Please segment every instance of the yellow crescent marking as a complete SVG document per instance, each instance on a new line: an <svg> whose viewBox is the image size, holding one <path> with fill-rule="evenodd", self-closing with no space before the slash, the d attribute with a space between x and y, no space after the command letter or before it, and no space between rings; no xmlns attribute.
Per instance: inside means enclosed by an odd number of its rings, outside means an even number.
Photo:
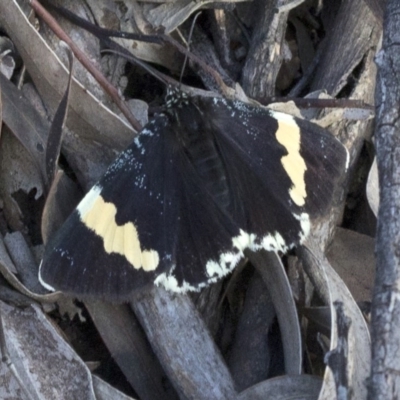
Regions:
<svg viewBox="0 0 400 400"><path fill-rule="evenodd" d="M281 162L284 168L292 182L292 186L289 193L294 203L299 206L303 206L305 203L305 198L307 197L305 180L304 178L307 167L304 160L300 154L301 135L299 126L295 122L294 118L289 115L277 112L272 112L272 115L276 120L278 124L278 129L276 133L276 137L279 143L283 145L287 150L288 154L282 157Z"/></svg>
<svg viewBox="0 0 400 400"><path fill-rule="evenodd" d="M117 210L114 204L109 202L105 202L101 195L101 188L94 186L85 197L79 205L77 209L81 220L86 226L102 238L105 250L108 254L115 253L119 254L125 257L136 270L141 268L145 271L152 271L156 269L159 263L159 256L157 251L153 250L141 250L141 247L136 227L132 222L128 222L123 225L118 225L115 220Z"/></svg>

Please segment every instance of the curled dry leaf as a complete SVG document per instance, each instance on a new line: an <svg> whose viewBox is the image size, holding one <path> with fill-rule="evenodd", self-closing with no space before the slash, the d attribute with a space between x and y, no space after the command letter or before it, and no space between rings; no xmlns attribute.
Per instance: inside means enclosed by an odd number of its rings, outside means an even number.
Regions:
<svg viewBox="0 0 400 400"><path fill-rule="evenodd" d="M49 109L54 112L65 90L68 74L67 69L27 19L15 0L5 0L0 3L0 24L4 27L20 54L33 81ZM72 83L71 92L69 117L66 125L82 138L99 141L105 145L118 149L123 149L132 141L133 131L125 122L99 102L90 92L74 79Z"/></svg>
<svg viewBox="0 0 400 400"><path fill-rule="evenodd" d="M319 64L313 77L311 90L324 88L330 95L336 95L347 85L348 79L365 56L376 45L380 35L380 30L377 26L375 18L370 10L365 5L359 0L341 4L336 15L334 27L326 27L331 30L329 37L325 44L323 53L319 60ZM370 90L365 92L363 97L359 97L353 92L351 98L362 98L366 101L372 94ZM374 78L369 83L370 86L373 82Z"/></svg>
<svg viewBox="0 0 400 400"><path fill-rule="evenodd" d="M214 1L215 0L204 0L200 1L184 0L180 0L172 2L167 2L154 8L146 10L145 15L148 21L155 27L162 27L165 31L165 33L169 33L173 31L178 27L191 15L201 7Z"/></svg>
<svg viewBox="0 0 400 400"><path fill-rule="evenodd" d="M361 312L345 284L329 263L321 251L309 239L307 243L308 249L300 248L299 251L304 262L304 266L310 278L313 282L320 296L330 305L332 318L330 345L330 350L336 349L338 341L338 334L334 304L337 301L342 302L344 313L351 321L348 339L348 363L346 366L346 372L349 386L345 390L352 391L354 398L361 399L366 398L367 390L365 383L370 371L370 338L368 328ZM334 378L330 369L326 367L323 386L319 398L321 400L330 399L335 398L336 394Z"/></svg>
<svg viewBox="0 0 400 400"><path fill-rule="evenodd" d="M39 302L54 302L58 300L61 296L60 292L43 295L35 293L26 288L16 276L15 274L18 272L15 266L11 260L9 255L4 244L2 236L0 238L0 272L4 279L14 288L23 295L29 298ZM23 306L26 305L26 300L20 296L11 294L6 296L7 291L8 293L9 287L5 288L6 292L3 293L5 297L8 297L8 300L15 298L15 303Z"/></svg>
<svg viewBox="0 0 400 400"><path fill-rule="evenodd" d="M32 400L32 396L28 393L25 388L21 378L18 373L12 365L8 366L3 360L0 366L0 395L2 399L11 399L28 400Z"/></svg>
<svg viewBox="0 0 400 400"><path fill-rule="evenodd" d="M83 362L63 339L49 322L47 318L37 306L33 305L23 310L0 302L0 310L3 320L6 339L6 344L10 358L23 382L26 388L34 399L69 399L73 398L90 400L95 399L90 372ZM7 368L3 362L1 368ZM8 398L1 394L0 398ZM4 390L2 384L0 390Z"/></svg>
<svg viewBox="0 0 400 400"><path fill-rule="evenodd" d="M71 132L67 129L63 146L63 150L68 161L76 173L78 179L84 188L89 188L102 174L107 166L115 156L114 148L121 149L127 145L132 138L133 132L122 120L111 113L74 80L72 85L77 87L78 93L72 94L70 103L72 108L78 108L82 114L71 124L78 130ZM10 29L14 29L15 40L23 46L22 52L25 56L31 73L36 73L42 90L51 90L46 93L40 94L49 100L54 110L65 91L67 79L63 82L58 82L58 74L67 76L66 70L23 15L18 15L22 11L11 1L10 6L15 12L10 20ZM5 102L5 121L33 157L44 176L44 150L49 124L34 110L32 106L11 83L0 77L5 93L3 98ZM1 10L5 3L0 3L0 24L5 15ZM31 47L24 42L31 40ZM38 55L37 52L43 55L42 61ZM99 131L103 132L105 136L99 135ZM16 29L12 22L19 25ZM43 59L47 59L42 68ZM68 119L71 122L71 111ZM58 89L61 97L58 97L57 91ZM55 96L52 103L51 95ZM93 126L88 127L91 122ZM46 76L45 80L41 75ZM55 85L54 89L51 84Z"/></svg>
<svg viewBox="0 0 400 400"><path fill-rule="evenodd" d="M322 380L316 376L306 375L299 376L286 376L274 378L266 381L261 382L247 389L239 394L238 400L262 400L266 399L283 400L299 399L306 400L317 400L322 384Z"/></svg>
<svg viewBox="0 0 400 400"><path fill-rule="evenodd" d="M88 3L98 25L107 29L117 29L131 33L143 33L141 32L151 33L149 27L149 23L143 15L147 6L142 3L124 1L124 7L118 7L115 2L109 2L102 4L96 0L90 0ZM142 60L164 66L170 70L179 72L181 66L182 58L178 52L171 45L160 45L152 43L148 43L120 38L113 38L113 40L131 52L137 57ZM134 26L138 26L136 31ZM156 24L153 28L157 28Z"/></svg>
<svg viewBox="0 0 400 400"><path fill-rule="evenodd" d="M96 396L96 400L107 400L111 399L116 400L136 400L131 397L124 394L118 390L108 384L97 376L93 375L92 377L94 392Z"/></svg>
<svg viewBox="0 0 400 400"><path fill-rule="evenodd" d="M261 275L271 296L277 315L280 327L284 349L285 367L285 372L289 375L296 375L301 373L302 367L302 351L300 327L296 307L294 302L293 295L288 278L281 260L275 253L263 251L245 252L245 253Z"/></svg>
<svg viewBox="0 0 400 400"><path fill-rule="evenodd" d="M280 345L275 345L279 341L276 326L276 312L271 297L266 286L259 273L255 271L249 280L246 290L243 290L243 308L234 335L234 339L229 349L227 364L234 380L236 389L240 392L245 389L272 376L284 374L284 363L275 360L283 360L283 352ZM238 274L235 285L229 284L236 289L236 293L232 289L230 307L239 306L241 296L237 293L243 286L243 274Z"/></svg>
<svg viewBox="0 0 400 400"><path fill-rule="evenodd" d="M74 58L71 50L65 42L60 43L68 55L69 78L66 87L65 92L55 112L47 138L45 154L46 183L48 188L50 186L55 176L57 170L63 136L63 128L68 114L70 90L73 73Z"/></svg>
<svg viewBox="0 0 400 400"><path fill-rule="evenodd" d="M42 294L46 293L46 291L38 281L38 266L30 249L24 237L20 231L11 233L7 233L4 238L4 242L17 270L22 283L32 292Z"/></svg>
<svg viewBox="0 0 400 400"><path fill-rule="evenodd" d="M4 122L12 133L25 148L34 162L36 168L43 177L45 176L44 163L44 151L46 139L50 125L48 121L44 118L39 113L17 87L7 80L4 76L0 75L0 84L2 89L3 105L3 114ZM31 95L34 92L30 91Z"/></svg>
<svg viewBox="0 0 400 400"><path fill-rule="evenodd" d="M314 46L310 33L305 24L301 19L295 17L290 19L291 24L292 23L295 30L296 38L296 50L298 50L299 59L300 61L302 70L306 71L311 64L315 56L315 51Z"/></svg>
<svg viewBox="0 0 400 400"><path fill-rule="evenodd" d="M37 172L42 177L46 176L45 167L44 152L46 140L50 127L49 122L33 107L41 103L35 91L30 90L30 101L10 82L0 75L0 83L2 88L3 100L4 122L14 135L27 151L29 156L33 161L30 173L32 174ZM115 157L115 153L109 149L96 142L91 141L81 140L74 135L67 135L66 139L63 146L67 157L71 165L76 171L78 179L85 188L96 180L104 171L110 161ZM28 181L33 185L34 181L29 179Z"/></svg>
<svg viewBox="0 0 400 400"><path fill-rule="evenodd" d="M375 267L376 263L375 256L375 242L374 238L346 229L338 228L335 234L333 241L328 250L327 257L333 267L343 280L357 302L362 301L371 301L375 275Z"/></svg>
<svg viewBox="0 0 400 400"><path fill-rule="evenodd" d="M16 274L17 270L8 253L6 247L4 243L3 237L1 237L0 240L0 265L2 265L3 269L9 270L7 271L12 274Z"/></svg>
<svg viewBox="0 0 400 400"><path fill-rule="evenodd" d="M61 226L67 217L78 203L82 196L82 194L77 185L68 178L63 171L58 171L54 180L53 181L49 191L43 211L41 225L41 230L43 241L46 244L49 239Z"/></svg>
<svg viewBox="0 0 400 400"><path fill-rule="evenodd" d="M43 194L43 181L40 171L31 156L9 129L4 127L1 142L0 179L0 194L4 202L4 211L6 219L15 231L26 231L24 220L27 210L21 209L22 205L18 204L16 199L18 192L32 203L32 209L35 202L38 207L40 198Z"/></svg>
<svg viewBox="0 0 400 400"><path fill-rule="evenodd" d="M106 345L114 359L137 394L143 399L174 400L178 398L176 392L170 387L168 388L162 383L166 381L165 373L154 354L148 341L140 325L128 305L124 304L120 305L116 305L97 300L91 300L85 302L86 307L100 334L102 339Z"/></svg>
<svg viewBox="0 0 400 400"><path fill-rule="evenodd" d="M344 311L343 303L338 300L333 303L336 312L334 318L336 323L337 339L336 346L326 353L324 359L329 368L334 380L336 389L336 396L337 400L348 400L351 394L353 393L352 388L349 384L349 379L348 375L352 372L347 368L352 365L351 360L349 363L349 350L352 346L349 346L349 331L351 324L351 320Z"/></svg>
<svg viewBox="0 0 400 400"><path fill-rule="evenodd" d="M152 24L155 27L163 28L166 33L171 33L187 20L193 13L201 8L208 8L206 6L218 2L215 0L203 0L199 1L187 0L177 0L179 1L167 2L145 10L144 14L148 22ZM239 0L233 0L225 3L231 3L236 2Z"/></svg>
<svg viewBox="0 0 400 400"><path fill-rule="evenodd" d="M100 65L99 59L100 55L100 43L95 37L88 32L78 27L64 18L57 18L57 21L63 30L69 37L73 38L74 42L90 59L99 69ZM77 62L74 67L74 76L83 86L90 89L93 95L103 103L109 106L110 102L106 94L93 76L89 74L85 68L81 63ZM40 21L39 33L52 50L57 55L64 65L68 66L69 62L65 50L60 45L60 40L44 22ZM72 2L69 2L68 6L71 11L82 18L93 23L93 19L90 11L84 1L80 0L76 0ZM63 1L51 1L54 6L63 4Z"/></svg>

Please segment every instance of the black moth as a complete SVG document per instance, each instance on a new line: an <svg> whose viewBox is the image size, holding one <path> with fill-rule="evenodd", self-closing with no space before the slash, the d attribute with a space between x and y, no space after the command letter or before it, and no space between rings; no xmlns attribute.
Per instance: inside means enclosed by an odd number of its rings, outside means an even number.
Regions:
<svg viewBox="0 0 400 400"><path fill-rule="evenodd" d="M95 296L118 301L127 300L133 291L154 283L176 292L201 289L232 271L242 257L244 249L285 252L302 242L310 231L310 219L323 213L331 203L334 190L347 167L348 153L341 143L323 129L309 122L281 113L235 101L218 98L192 97L170 90L166 112L149 123L135 140L110 166L104 176L89 192L48 245L40 269L40 280L47 288L81 296Z"/></svg>

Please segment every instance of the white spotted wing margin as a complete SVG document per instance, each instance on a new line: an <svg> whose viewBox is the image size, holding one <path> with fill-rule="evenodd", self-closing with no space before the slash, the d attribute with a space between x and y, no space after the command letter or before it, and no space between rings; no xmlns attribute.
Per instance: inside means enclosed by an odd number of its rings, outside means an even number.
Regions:
<svg viewBox="0 0 400 400"><path fill-rule="evenodd" d="M327 133L311 124L299 122L288 116L271 112L239 102L195 97L182 104L176 103L173 109L149 123L134 142L117 159L108 169L104 176L87 195L46 248L39 276L47 287L63 291L80 297L95 296L116 301L128 300L132 292L155 283L177 292L200 289L230 273L243 256L243 249L283 252L302 242L310 230L310 217L326 208L332 196L332 188L345 168L346 152L339 142ZM223 207L199 172L198 165L188 154L183 138L194 129L211 138L222 166L223 176L216 176L216 182L226 181L227 197ZM331 159L333 151L338 155Z"/></svg>

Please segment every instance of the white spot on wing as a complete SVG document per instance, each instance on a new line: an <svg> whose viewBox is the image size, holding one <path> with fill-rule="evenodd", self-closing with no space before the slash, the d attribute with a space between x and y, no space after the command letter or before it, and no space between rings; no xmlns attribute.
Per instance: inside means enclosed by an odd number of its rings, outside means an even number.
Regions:
<svg viewBox="0 0 400 400"><path fill-rule="evenodd" d="M295 243L287 243L279 232L270 233L260 238L255 234L246 232L240 229L240 234L232 239L232 243L233 247L232 251L220 254L218 260L210 260L205 264L206 273L208 277L207 281L198 284L194 286L184 281L180 284L173 274L175 267L173 267L169 273L162 273L155 279L154 284L163 286L168 290L175 292L184 293L188 291L198 291L230 273L244 256L243 252L246 248L255 251L262 249L269 251L286 253ZM310 222L308 214L303 213L299 215L293 214L294 218L300 222L301 229L298 239L301 244L310 232Z"/></svg>
<svg viewBox="0 0 400 400"><path fill-rule="evenodd" d="M288 247L284 239L280 234L279 232L275 232L274 234L270 234L263 237L261 243L261 247L266 250L268 251L279 252L286 252L288 251Z"/></svg>
<svg viewBox="0 0 400 400"><path fill-rule="evenodd" d="M206 265L206 269L207 275L211 278L220 278L228 274L236 267L238 263L243 257L243 252L229 252L227 253L222 253L219 258L218 262L212 260L208 261Z"/></svg>
<svg viewBox="0 0 400 400"><path fill-rule="evenodd" d="M243 252L246 248L252 251L256 251L262 249L269 251L284 253L294 246L294 243L287 243L280 233L276 231L272 233L269 233L260 238L255 233L248 233L240 229L240 235L232 239L233 246L241 252ZM309 216L306 212L299 215L292 214L294 218L300 222L299 242L302 243L309 234L311 227Z"/></svg>
<svg viewBox="0 0 400 400"><path fill-rule="evenodd" d="M307 213L303 213L299 215L293 214L295 218L299 221L300 221L301 228L302 230L300 234L300 243L303 243L306 238L309 234L311 230L311 224L309 216Z"/></svg>
<svg viewBox="0 0 400 400"><path fill-rule="evenodd" d="M181 288L179 287L178 282L175 277L171 275L167 275L166 273L162 273L155 279L154 283L158 286L160 285L165 287L165 289L175 292L182 292Z"/></svg>
<svg viewBox="0 0 400 400"><path fill-rule="evenodd" d="M238 250L242 251L247 248L251 248L254 242L255 242L256 236L255 234L249 234L246 232L242 230L240 230L240 235L237 236L232 239L233 246L237 248Z"/></svg>
<svg viewBox="0 0 400 400"><path fill-rule="evenodd" d="M102 188L95 184L92 188L85 196L79 204L77 208L77 210L81 217L87 213L92 208L93 204L101 193Z"/></svg>
<svg viewBox="0 0 400 400"><path fill-rule="evenodd" d="M178 293L185 293L189 291L199 291L203 288L207 286L211 283L216 281L218 279L208 281L203 283L201 283L197 286L192 286L184 280L180 286L177 280L172 274L162 273L155 279L154 283L158 286L162 286L166 289Z"/></svg>

